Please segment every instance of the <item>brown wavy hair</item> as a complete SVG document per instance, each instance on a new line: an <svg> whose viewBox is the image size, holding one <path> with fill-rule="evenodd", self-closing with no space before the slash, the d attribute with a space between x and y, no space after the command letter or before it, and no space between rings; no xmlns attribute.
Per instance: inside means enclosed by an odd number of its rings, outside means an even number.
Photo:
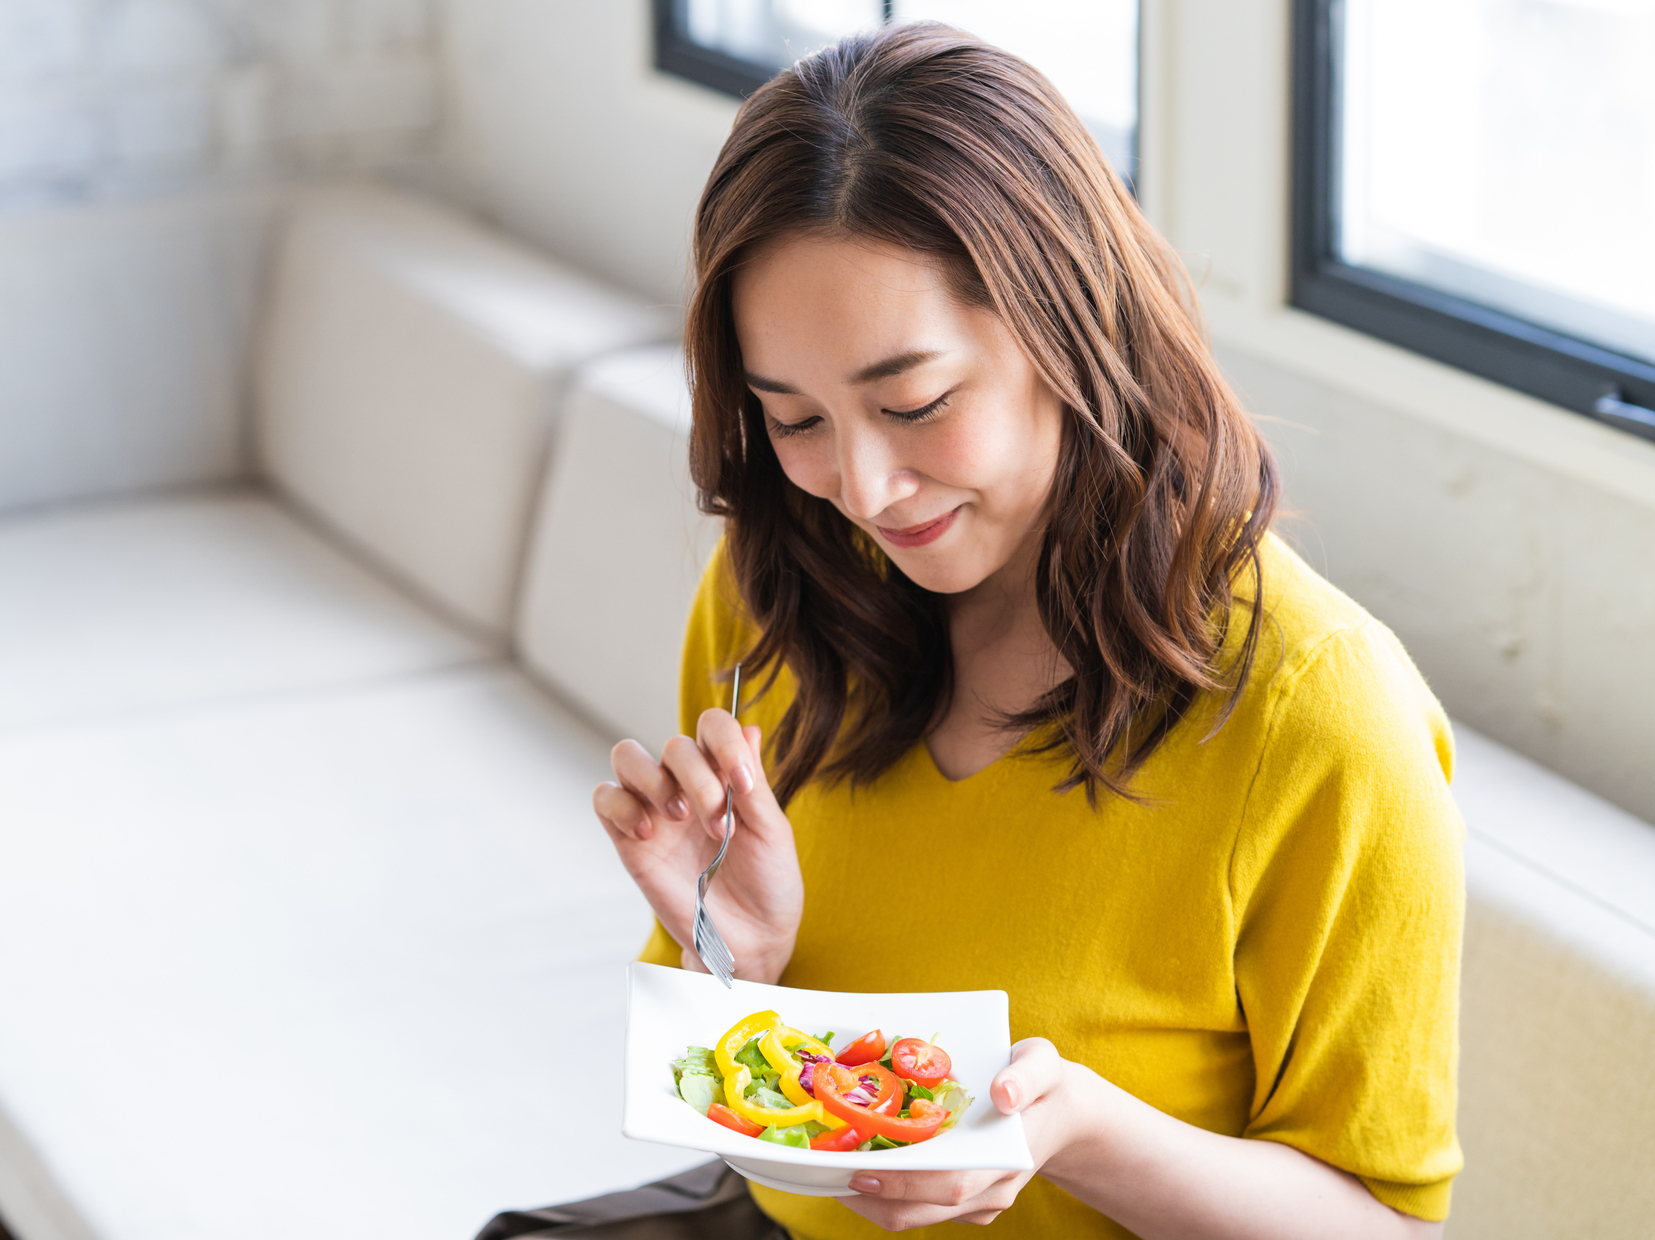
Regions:
<svg viewBox="0 0 1655 1240"><path fill-rule="evenodd" d="M1046 513L1036 586L1041 622L1073 673L1025 712L1001 720L1038 751L1067 750L1073 765L1060 788L1131 795L1128 782L1205 690L1229 690L1215 726L1221 726L1251 668L1263 606L1258 548L1273 515L1279 484L1270 454L1205 346L1183 264L1149 225L1083 124L1045 77L1022 60L948 26L919 22L846 38L781 72L743 104L699 202L694 235L696 286L687 317L686 348L693 400L690 465L703 511L725 517L728 558L742 601L762 635L744 658L749 671L790 669L798 691L771 738L774 788L783 806L813 777L869 783L923 739L945 712L954 686L946 598L918 587L830 503L789 483L770 444L759 400L748 390L730 302L734 272L761 249L801 233L869 238L927 254L941 263L954 296L999 315L1069 412ZM1237 579L1251 569L1248 627L1229 666L1220 666Z"/></svg>

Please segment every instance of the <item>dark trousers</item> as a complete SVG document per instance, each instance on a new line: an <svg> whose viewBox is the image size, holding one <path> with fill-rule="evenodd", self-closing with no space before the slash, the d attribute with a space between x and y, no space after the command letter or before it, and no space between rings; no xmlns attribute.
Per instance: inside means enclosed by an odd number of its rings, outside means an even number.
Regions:
<svg viewBox="0 0 1655 1240"><path fill-rule="evenodd" d="M538 1240L543 1237L561 1240L703 1240L788 1240L787 1233L759 1210L747 1190L746 1181L719 1159L676 1176L635 1189L568 1204L499 1214L477 1234L476 1240Z"/></svg>

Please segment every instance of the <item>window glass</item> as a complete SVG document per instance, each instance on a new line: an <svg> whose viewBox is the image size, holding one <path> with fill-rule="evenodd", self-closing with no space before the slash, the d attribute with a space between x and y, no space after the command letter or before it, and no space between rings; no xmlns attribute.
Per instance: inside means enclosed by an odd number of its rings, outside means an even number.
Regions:
<svg viewBox="0 0 1655 1240"><path fill-rule="evenodd" d="M898 0L889 6L878 0L687 0L684 10L684 32L693 42L774 71L847 33L879 24L888 9L894 20L936 19L963 28L1030 61L1050 78L1092 130L1118 170L1131 177L1134 171L1137 116L1137 0L1042 0L1014 5L1001 0Z"/></svg>
<svg viewBox="0 0 1655 1240"><path fill-rule="evenodd" d="M1655 362L1655 0L1343 0L1341 103L1336 247L1342 260L1421 283L1639 359Z"/></svg>
<svg viewBox="0 0 1655 1240"><path fill-rule="evenodd" d="M782 67L855 30L880 24L884 11L882 0L689 0L685 7L686 33L694 42L771 69Z"/></svg>
<svg viewBox="0 0 1655 1240"><path fill-rule="evenodd" d="M1029 61L1048 76L1091 129L1115 167L1126 176L1136 176L1138 3L1134 0L1047 0L1043 2L1008 3L1004 0L898 0L893 9L898 20L932 18L965 29Z"/></svg>

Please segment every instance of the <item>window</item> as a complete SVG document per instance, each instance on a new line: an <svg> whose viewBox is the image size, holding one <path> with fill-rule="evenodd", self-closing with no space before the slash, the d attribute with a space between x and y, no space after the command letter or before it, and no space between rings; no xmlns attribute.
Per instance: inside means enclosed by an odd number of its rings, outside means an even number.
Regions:
<svg viewBox="0 0 1655 1240"><path fill-rule="evenodd" d="M657 67L742 97L770 78L779 69L847 33L883 22L931 18L958 26L1027 59L1049 77L1085 121L1118 171L1130 181L1136 169L1138 0L1051 0L1018 6L1001 0L655 0Z"/></svg>
<svg viewBox="0 0 1655 1240"><path fill-rule="evenodd" d="M1295 57L1294 303L1308 310L1655 440L1655 71L1655 5L1646 0L1298 0Z"/></svg>

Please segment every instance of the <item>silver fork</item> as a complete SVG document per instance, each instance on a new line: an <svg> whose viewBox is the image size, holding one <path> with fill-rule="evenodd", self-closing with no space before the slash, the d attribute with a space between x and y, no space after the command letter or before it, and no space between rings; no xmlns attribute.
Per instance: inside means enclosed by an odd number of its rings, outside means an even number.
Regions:
<svg viewBox="0 0 1655 1240"><path fill-rule="evenodd" d="M730 987L735 966L734 958L708 912L705 903L706 892L726 853L733 833L733 787L727 783L723 841L717 855L698 878L693 933L694 949L705 965L726 987ZM738 663L734 670L730 710L733 717L738 714L741 667Z"/></svg>

